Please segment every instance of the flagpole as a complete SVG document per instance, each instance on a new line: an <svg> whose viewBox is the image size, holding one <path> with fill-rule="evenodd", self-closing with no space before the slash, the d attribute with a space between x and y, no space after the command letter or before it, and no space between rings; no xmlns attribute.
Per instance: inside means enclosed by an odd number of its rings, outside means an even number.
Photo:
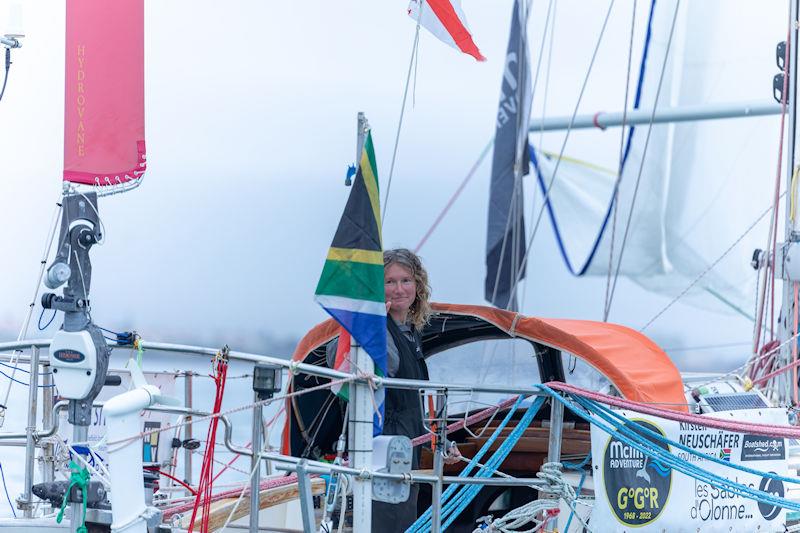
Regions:
<svg viewBox="0 0 800 533"><path fill-rule="evenodd" d="M366 471L372 467L373 435L373 411L372 390L366 382L353 381L349 386L352 393L350 398L349 437L349 456L351 465L354 469ZM369 533L372 529L372 483L370 478L356 476L353 485L353 531ZM351 365L351 371L354 375L372 368L372 359L352 335L350 355L355 364ZM357 118L357 157L356 166L360 165L360 160L369 125L363 112L359 112Z"/></svg>
<svg viewBox="0 0 800 533"><path fill-rule="evenodd" d="M363 471L370 469L372 465L373 439L373 413L370 387L366 382L354 381L349 385L352 392L350 399L351 413L349 420L349 456L352 468ZM368 532L372 530L372 483L370 478L355 476L353 484L353 532ZM355 339L351 337L351 348L350 353L355 363L352 367L352 374L358 374L360 368L364 370L371 368L371 358Z"/></svg>

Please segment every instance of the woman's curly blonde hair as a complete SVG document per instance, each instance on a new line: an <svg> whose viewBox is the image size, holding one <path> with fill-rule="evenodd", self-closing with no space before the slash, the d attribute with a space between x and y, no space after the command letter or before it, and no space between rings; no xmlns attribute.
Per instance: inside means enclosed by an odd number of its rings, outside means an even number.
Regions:
<svg viewBox="0 0 800 533"><path fill-rule="evenodd" d="M430 297L431 293L427 272L422 264L421 259L413 252L404 248L397 248L384 251L384 269L393 264L397 264L407 269L411 272L416 284L416 298L409 310L409 321L419 330L427 323L431 313Z"/></svg>

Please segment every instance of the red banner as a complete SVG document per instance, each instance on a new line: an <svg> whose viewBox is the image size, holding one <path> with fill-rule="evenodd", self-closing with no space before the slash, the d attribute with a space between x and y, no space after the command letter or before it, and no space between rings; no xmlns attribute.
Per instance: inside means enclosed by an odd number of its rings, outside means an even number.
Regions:
<svg viewBox="0 0 800 533"><path fill-rule="evenodd" d="M144 0L66 0L64 180L77 183L105 186L123 185L141 177L146 168L144 130Z"/></svg>

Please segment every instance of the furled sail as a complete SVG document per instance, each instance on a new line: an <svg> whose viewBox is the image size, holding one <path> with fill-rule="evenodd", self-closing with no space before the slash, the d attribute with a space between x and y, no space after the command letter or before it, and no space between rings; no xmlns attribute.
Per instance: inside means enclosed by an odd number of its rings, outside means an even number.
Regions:
<svg viewBox="0 0 800 533"><path fill-rule="evenodd" d="M63 179L70 182L124 190L137 186L146 168L144 128L144 15L143 0L66 0L66 11L64 159Z"/></svg>
<svg viewBox="0 0 800 533"><path fill-rule="evenodd" d="M487 228L485 299L498 308L517 310L516 290L519 280L525 277L525 259L526 253L523 197L521 179L529 170L528 159L526 155L527 125L529 121L532 95L527 36L527 11L525 3L519 0L514 3L513 12L497 117L492 165Z"/></svg>
<svg viewBox="0 0 800 533"><path fill-rule="evenodd" d="M618 273L655 292L675 297L694 282L690 295L697 304L716 309L730 308L744 315L751 315L756 277L749 264L754 248L765 246L768 216L752 226L771 204L778 147L778 117L762 117L654 125L648 137L648 124L631 127L626 137L619 190L611 272L615 273L624 237L626 242ZM652 2L644 42L640 44L639 80L635 88L635 108L646 109L745 101L766 101L771 98L771 79L777 71L774 58L775 45L786 37L785 9L764 10L741 1L735 9L721 2L681 3L668 55L667 48L676 6L675 0ZM537 147L531 153L541 190L545 191L557 166L558 171L546 206L564 262L574 275L608 275L612 237L614 189L618 168L595 166L593 156L570 150L569 144L559 165L557 155ZM590 132L598 138L611 134L619 139L619 129ZM757 31L746 21L761 20ZM630 213L630 223L626 239L624 233ZM718 261L735 242L735 247Z"/></svg>

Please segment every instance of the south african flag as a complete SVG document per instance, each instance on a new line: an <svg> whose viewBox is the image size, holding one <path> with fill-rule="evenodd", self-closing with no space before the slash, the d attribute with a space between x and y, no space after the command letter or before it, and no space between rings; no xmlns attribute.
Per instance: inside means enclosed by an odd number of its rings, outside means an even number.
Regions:
<svg viewBox="0 0 800 533"><path fill-rule="evenodd" d="M335 368L349 372L348 357L350 336L364 348L374 362L374 372L379 375L386 375L387 356L386 321L383 257L381 234L379 190L372 137L368 131L358 168L347 203L327 256L314 298L343 328L337 353ZM382 411L383 399L381 388L375 398ZM341 396L347 397L346 388L336 392ZM376 433L380 433L380 428L376 426Z"/></svg>

